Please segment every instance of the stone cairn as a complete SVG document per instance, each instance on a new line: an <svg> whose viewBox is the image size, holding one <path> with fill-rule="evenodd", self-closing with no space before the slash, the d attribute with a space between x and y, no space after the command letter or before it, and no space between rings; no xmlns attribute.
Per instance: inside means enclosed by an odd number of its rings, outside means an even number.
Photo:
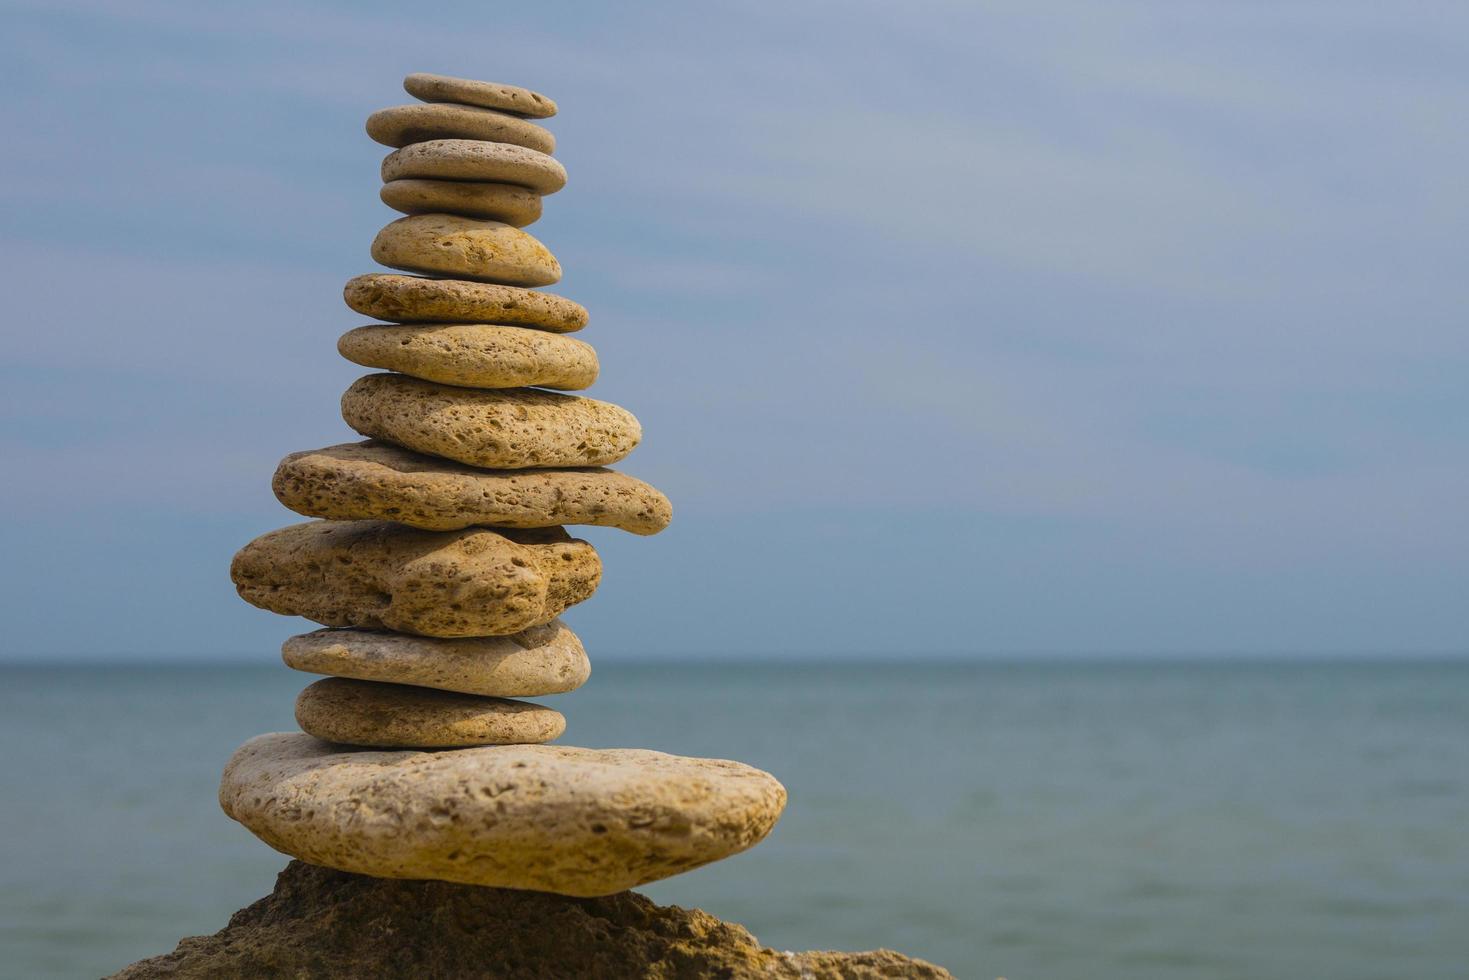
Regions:
<svg viewBox="0 0 1469 980"><path fill-rule="evenodd" d="M608 895L732 855L761 841L781 815L786 791L771 775L737 762L679 757L647 750L599 750L547 745L566 728L560 712L518 698L570 692L590 676L582 642L556 617L593 594L602 573L597 552L561 527L585 523L653 535L671 520L670 503L651 485L610 469L641 441L639 421L617 405L551 390L584 390L597 379L594 348L567 335L587 325L587 312L571 300L532 289L557 283L562 269L548 249L523 229L541 215L542 199L567 181L550 132L532 120L554 115L554 101L519 87L416 73L403 83L419 103L382 109L366 121L371 138L395 149L383 159L381 200L405 215L380 230L370 252L378 263L411 274L371 273L348 281L344 299L355 312L384 321L347 331L337 348L349 361L383 371L359 378L342 397L342 417L367 440L291 454L279 464L272 486L283 505L311 520L262 535L235 555L231 577L244 600L280 614L303 616L327 627L285 641L282 659L293 669L329 676L306 687L295 704L301 732L260 735L238 749L223 774L219 798L224 811L274 848L309 863L382 878L428 879L584 896Z"/></svg>

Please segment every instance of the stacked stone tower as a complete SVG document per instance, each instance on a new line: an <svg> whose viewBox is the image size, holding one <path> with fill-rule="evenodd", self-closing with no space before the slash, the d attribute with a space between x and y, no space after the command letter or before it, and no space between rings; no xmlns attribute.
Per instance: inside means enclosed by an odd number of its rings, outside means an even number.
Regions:
<svg viewBox="0 0 1469 980"><path fill-rule="evenodd" d="M282 656L290 668L329 676L306 687L295 705L301 732L262 735L241 746L225 769L219 798L225 811L273 847L313 864L379 877L431 879L587 896L609 894L731 855L761 841L780 816L786 792L772 776L739 763L672 756L645 750L597 750L547 745L566 729L560 712L519 698L554 695L579 687L591 670L581 641L556 617L594 593L602 571L596 552L562 525L602 525L648 535L668 525L671 505L653 486L611 469L641 441L639 421L621 407L560 391L586 389L599 373L593 347L566 335L587 325L587 311L565 298L533 289L559 281L561 268L549 250L522 228L540 217L542 199L566 183L550 132L534 121L556 113L553 101L522 88L418 73L404 82L420 103L379 110L366 123L370 137L395 149L382 162L382 201L406 215L382 228L371 248L377 262L411 274L371 273L349 281L344 298L354 311L384 321L350 330L337 343L343 357L373 369L342 396L342 417L368 440L291 454L278 467L272 486L283 505L311 519L261 536L236 555L231 574L242 598L277 613L304 616L327 627L286 641Z"/></svg>

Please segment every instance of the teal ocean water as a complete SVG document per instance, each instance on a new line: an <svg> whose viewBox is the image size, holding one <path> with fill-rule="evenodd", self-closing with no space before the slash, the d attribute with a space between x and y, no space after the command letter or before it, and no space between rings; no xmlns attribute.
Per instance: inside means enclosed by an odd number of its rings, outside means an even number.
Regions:
<svg viewBox="0 0 1469 980"><path fill-rule="evenodd" d="M569 716L568 743L635 746L745 760L778 774L792 794L787 814L770 839L748 854L645 889L656 900L694 906L742 923L776 948L896 948L980 980L1174 980L1434 978L1469 977L1469 664L1459 663L674 666L602 664L583 691L551 700ZM306 677L267 667L0 669L0 713L5 819L0 841L0 974L19 978L94 977L223 925L233 910L267 893L284 860L222 815L214 799L219 769L237 743L260 731L292 729L291 701Z"/></svg>

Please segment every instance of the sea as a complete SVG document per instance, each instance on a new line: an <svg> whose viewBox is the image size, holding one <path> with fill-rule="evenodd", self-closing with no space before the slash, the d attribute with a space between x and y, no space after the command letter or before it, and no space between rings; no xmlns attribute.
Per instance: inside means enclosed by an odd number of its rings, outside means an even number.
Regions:
<svg viewBox="0 0 1469 980"><path fill-rule="evenodd" d="M778 950L893 948L980 980L1417 980L1469 978L1469 661L1109 662L599 664L583 690L547 700L568 715L567 744L638 747L746 761L776 774L791 800L773 835L748 853L642 889L657 902L698 907L742 924ZM292 698L307 679L278 665L0 667L0 784L5 788L0 854L0 975L28 980L102 976L137 959L169 951L181 936L218 931L233 911L266 894L286 860L221 814L215 798L220 769L238 743L259 732L293 730Z"/></svg>

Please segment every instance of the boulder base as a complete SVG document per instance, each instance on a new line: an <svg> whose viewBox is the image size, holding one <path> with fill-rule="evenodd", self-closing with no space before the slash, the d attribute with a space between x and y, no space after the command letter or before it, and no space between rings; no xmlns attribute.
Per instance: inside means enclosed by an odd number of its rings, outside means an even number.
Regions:
<svg viewBox="0 0 1469 980"><path fill-rule="evenodd" d="M233 915L227 927L212 936L184 938L174 952L133 964L113 976L115 980L198 980L222 977L383 980L407 977L432 977L450 980L491 977L524 980L575 977L657 978L718 977L740 980L779 978L820 980L953 979L947 970L885 950L859 953L814 952L786 953L762 947L746 929L696 910L660 906L631 891L593 900L428 881L383 880L292 862L281 872L273 893Z"/></svg>

